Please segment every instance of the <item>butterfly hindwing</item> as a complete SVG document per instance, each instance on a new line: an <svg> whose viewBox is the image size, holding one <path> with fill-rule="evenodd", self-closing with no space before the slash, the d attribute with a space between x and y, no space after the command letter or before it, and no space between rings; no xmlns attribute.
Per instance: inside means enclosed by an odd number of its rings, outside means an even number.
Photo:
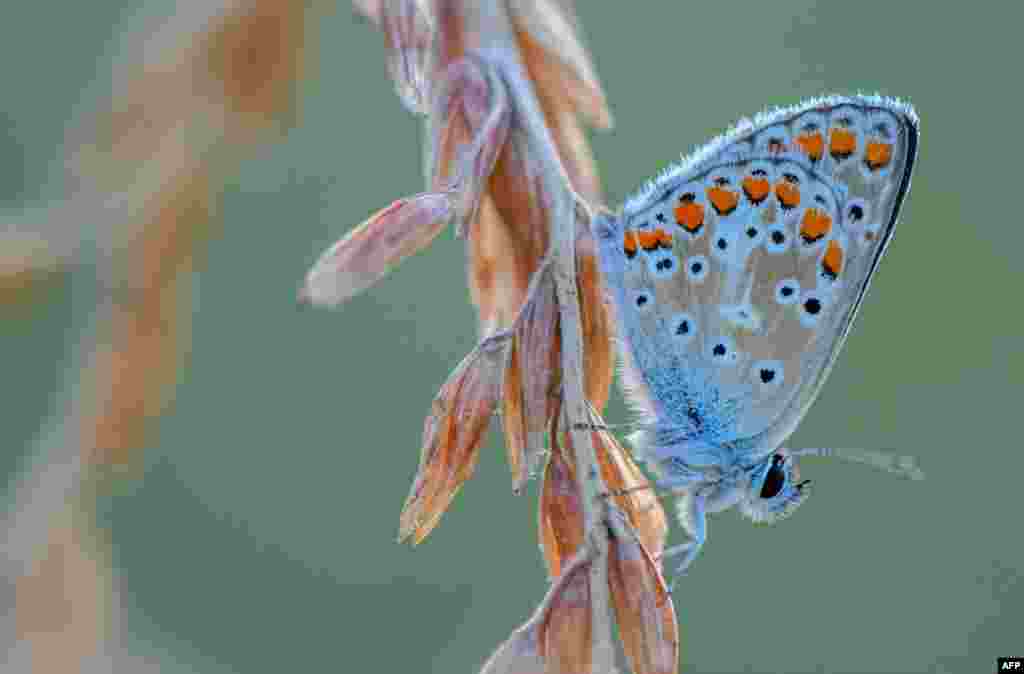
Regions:
<svg viewBox="0 0 1024 674"><path fill-rule="evenodd" d="M616 308L626 374L635 399L662 435L680 434L712 443L754 439L770 451L792 431L815 397L844 340L877 263L892 232L909 180L917 143L917 119L910 107L878 97L828 98L766 115L712 142L681 166L671 169L626 203L622 215L604 220L597 229L602 264Z"/></svg>

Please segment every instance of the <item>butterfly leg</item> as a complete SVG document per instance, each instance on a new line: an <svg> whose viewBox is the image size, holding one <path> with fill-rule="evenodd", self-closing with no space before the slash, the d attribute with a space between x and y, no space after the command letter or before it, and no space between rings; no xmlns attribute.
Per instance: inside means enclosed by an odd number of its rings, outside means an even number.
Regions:
<svg viewBox="0 0 1024 674"><path fill-rule="evenodd" d="M670 584L670 592L674 587L677 581L686 574L688 568L698 555L706 539L706 527L705 496L692 490L688 490L682 500L678 505L678 515L680 523L690 538L689 542L667 548L662 554L661 559L683 557Z"/></svg>

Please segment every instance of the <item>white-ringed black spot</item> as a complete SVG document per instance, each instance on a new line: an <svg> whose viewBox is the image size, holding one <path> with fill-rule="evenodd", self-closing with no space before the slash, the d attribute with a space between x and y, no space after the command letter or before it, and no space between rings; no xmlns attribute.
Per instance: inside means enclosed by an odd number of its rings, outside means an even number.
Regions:
<svg viewBox="0 0 1024 674"><path fill-rule="evenodd" d="M641 310L644 310L653 304L653 294L646 290L642 290L635 293L633 297L633 302L636 307Z"/></svg>
<svg viewBox="0 0 1024 674"><path fill-rule="evenodd" d="M845 211L847 221L851 224L855 225L864 221L868 214L868 205L863 199L853 199L847 205Z"/></svg>
<svg viewBox="0 0 1024 674"><path fill-rule="evenodd" d="M762 393L771 393L776 391L781 388L784 382L784 364L778 360L763 360L754 362L750 371L750 376L754 383L757 390Z"/></svg>
<svg viewBox="0 0 1024 674"><path fill-rule="evenodd" d="M710 341L710 347L707 352L707 358L717 365L735 365L738 359L739 354L737 353L733 339L730 336L722 335Z"/></svg>
<svg viewBox="0 0 1024 674"><path fill-rule="evenodd" d="M781 305L789 305L797 302L799 298L800 286L798 281L794 278L781 279L776 285L775 290L775 302Z"/></svg>
<svg viewBox="0 0 1024 674"><path fill-rule="evenodd" d="M707 276L709 269L709 265L706 257L702 255L696 255L689 258L686 262L686 272L691 282L696 283L701 283Z"/></svg>
<svg viewBox="0 0 1024 674"><path fill-rule="evenodd" d="M781 253L789 248L790 242L787 232L781 228L777 227L770 230L766 236L765 247L768 253L773 254Z"/></svg>
<svg viewBox="0 0 1024 674"><path fill-rule="evenodd" d="M799 302L799 318L801 325L807 328L813 328L824 315L827 304L827 295L823 295L813 290L807 290L801 296Z"/></svg>
<svg viewBox="0 0 1024 674"><path fill-rule="evenodd" d="M673 336L677 342L685 343L690 341L695 335L697 331L697 324L694 318L688 313L684 312L672 316L668 326Z"/></svg>

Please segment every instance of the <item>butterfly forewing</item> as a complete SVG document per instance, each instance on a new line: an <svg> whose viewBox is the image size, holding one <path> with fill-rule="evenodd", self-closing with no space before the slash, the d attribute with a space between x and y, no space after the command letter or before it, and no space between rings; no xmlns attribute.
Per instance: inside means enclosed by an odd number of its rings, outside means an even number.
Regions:
<svg viewBox="0 0 1024 674"><path fill-rule="evenodd" d="M910 177L917 141L917 119L910 107L878 97L828 98L762 116L709 144L692 158L662 175L626 204L620 217L606 219L597 228L602 263L616 307L627 379L637 404L650 416L658 433L722 443L746 441L770 452L792 431L815 397L849 329L877 263L892 232Z"/></svg>

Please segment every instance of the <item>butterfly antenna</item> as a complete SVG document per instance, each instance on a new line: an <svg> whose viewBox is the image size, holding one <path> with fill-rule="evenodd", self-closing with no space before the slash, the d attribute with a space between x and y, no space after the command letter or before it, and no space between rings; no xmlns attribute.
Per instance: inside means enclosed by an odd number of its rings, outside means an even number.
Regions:
<svg viewBox="0 0 1024 674"><path fill-rule="evenodd" d="M817 456L829 458L838 458L849 462L865 464L911 480L923 480L926 476L917 463L914 457L875 450L847 448L807 448L809 449L790 450L789 454L794 457L811 456Z"/></svg>

